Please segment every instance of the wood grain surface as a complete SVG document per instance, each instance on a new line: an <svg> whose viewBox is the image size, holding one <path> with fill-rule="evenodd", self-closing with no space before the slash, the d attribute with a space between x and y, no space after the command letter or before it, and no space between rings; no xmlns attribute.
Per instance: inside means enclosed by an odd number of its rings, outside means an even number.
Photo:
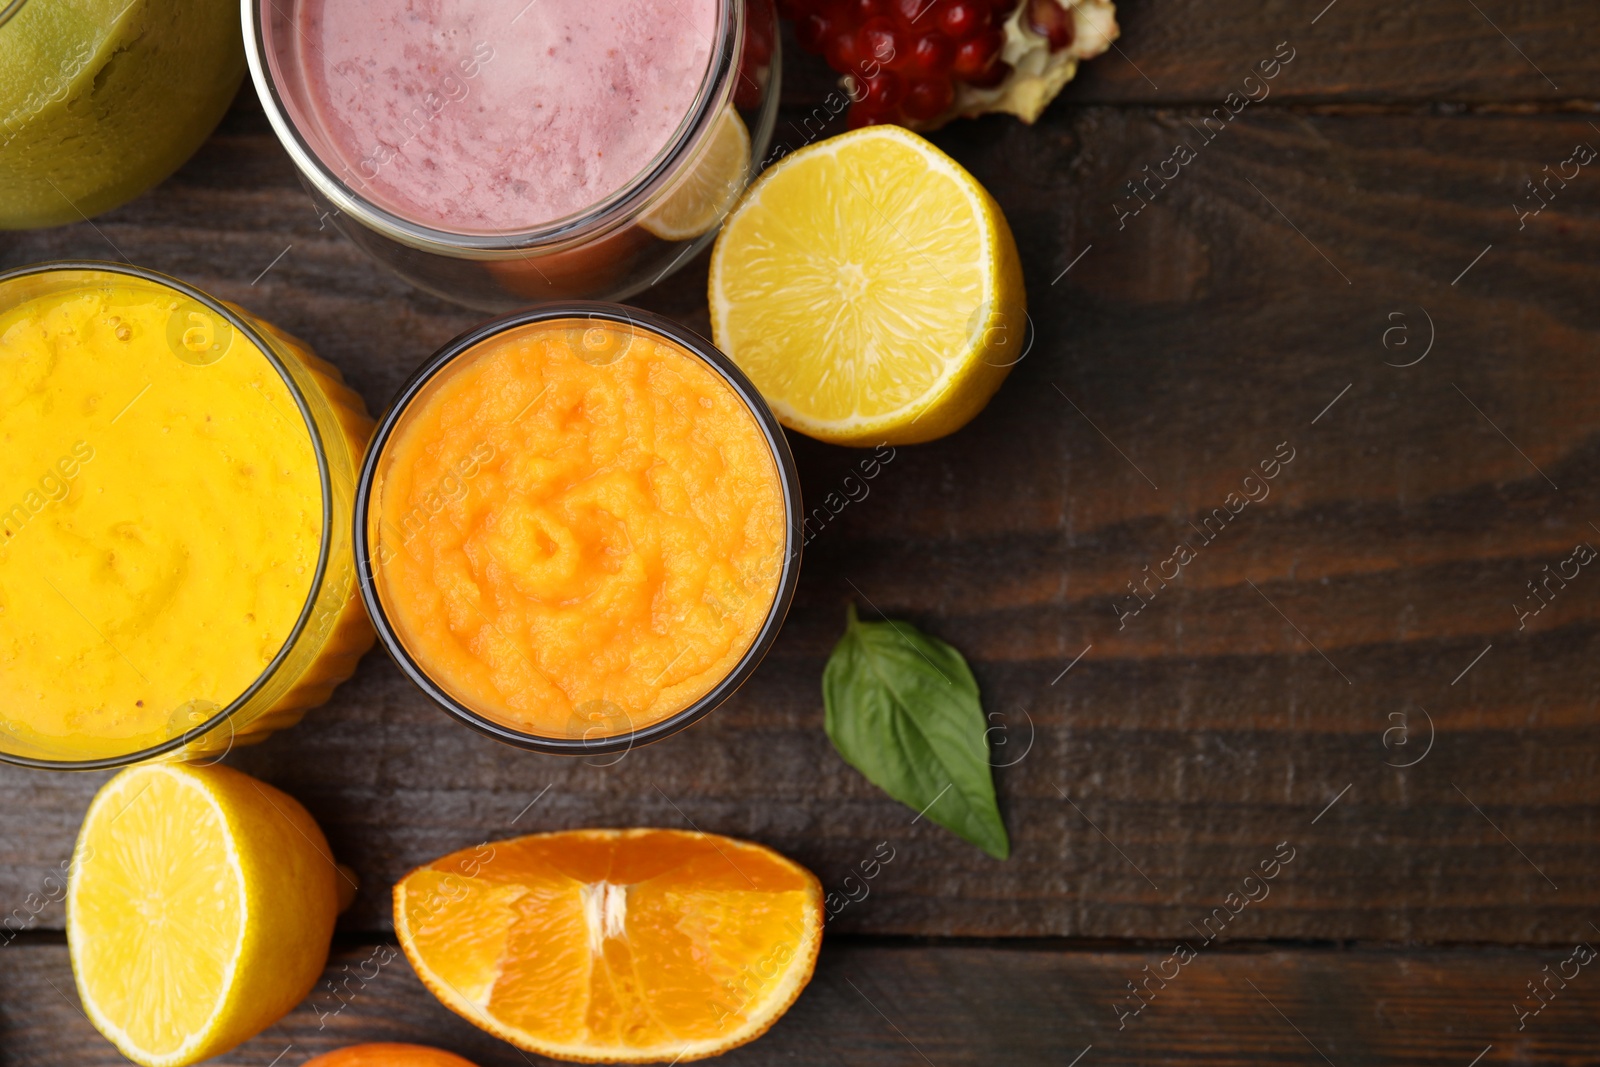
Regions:
<svg viewBox="0 0 1600 1067"><path fill-rule="evenodd" d="M1265 1064L1485 1067L1501 1064L1593 1065L1594 1016L1600 1005L1596 963L1565 966L1573 980L1551 980L1542 1010L1525 984L1562 970L1575 948L1393 951L1283 948L1203 954L1182 968L1168 962L1170 951L1100 951L980 946L907 947L845 941L824 949L815 977L790 1012L763 1037L714 1061L727 1067L828 1064L843 1067L948 1067L1035 1064L1069 1067L1104 1065L1198 1064L1231 1067ZM423 988L392 944L349 944L336 952L317 990L282 1022L211 1062L229 1067L298 1067L313 1055L350 1044L379 1040L432 1044L466 1056L481 1067L523 1067L555 1063L499 1042L448 1011ZM32 945L20 966L7 959L7 994L0 1002L0 1059L12 1067L112 1067L126 1062L81 1016L64 945ZM1120 1016L1114 1006L1135 1003L1125 983L1149 981L1143 1012ZM1146 975L1159 969L1176 976L1164 985Z"/></svg>
<svg viewBox="0 0 1600 1067"><path fill-rule="evenodd" d="M1084 65L1055 108L1080 103L1220 103L1281 42L1287 41L1307 58L1272 84L1273 101L1342 106L1459 103L1526 111L1529 105L1586 111L1600 92L1600 69L1594 57L1594 10L1585 0L1421 0L1395 4L1374 0L1254 0L1236 4L1201 0L1117 0L1117 17L1121 32L1105 55ZM810 56L800 57L788 35L785 52L785 101L809 106L831 86L834 76Z"/></svg>
<svg viewBox="0 0 1600 1067"><path fill-rule="evenodd" d="M1033 319L1025 355L982 416L950 439L898 450L860 498L820 521L785 631L759 672L728 704L688 732L615 761L572 762L506 749L450 722L377 653L303 725L228 759L305 801L364 887L340 926L350 938L385 936L388 886L413 865L481 840L552 828L617 825L693 826L763 841L809 865L832 891L885 841L897 856L835 920L819 981L772 1035L728 1062L1066 1063L1092 1042L1096 1061L1465 1063L1593 1061L1589 975L1520 1034L1510 1004L1563 944L1598 936L1600 569L1584 567L1534 616L1530 588L1585 541L1600 547L1600 381L1593 265L1600 257L1600 168L1591 165L1535 202L1527 186L1600 137L1594 12L1578 0L1121 5L1124 36L1030 129L1003 117L957 124L934 137L993 191L1018 235ZM156 191L91 223L0 237L0 267L60 257L126 259L180 276L308 340L380 411L418 362L480 317L407 289L320 222L248 89L198 156ZM991 715L997 783L1015 854L1000 864L886 798L834 755L821 729L820 671L851 601L946 638L969 656ZM60 904L39 896L103 777L0 769L0 901L41 931L61 929ZM1149 946L1191 936L1283 842L1295 851L1262 901L1246 906L1152 1018L1118 1035L1110 1003L1152 950L851 941L850 935L1096 938ZM61 947L23 939L0 958L26 995L2 997L0 1060L61 1063L55 1035L86 1031L43 978L71 993ZM399 963L369 1007L336 1025L343 1038L432 1035L491 1064L515 1060L441 1013ZM831 499L864 455L791 435L810 506ZM832 75L790 50L780 139L798 145ZM704 256L636 302L707 331ZM1287 39L1296 51L1267 99L1206 125L1251 67ZM266 1064L289 1042L306 1051L331 1041L307 1007L228 1061ZM1248 474L1288 454L1261 500L1240 505ZM84 1063L106 1058L89 1039L66 1046ZM1352 951L1317 946L1351 941L1411 947ZM1292 940L1282 950L1239 952L1226 946ZM1193 159L1156 180L1182 143ZM1193 557L1162 585L1181 542Z"/></svg>

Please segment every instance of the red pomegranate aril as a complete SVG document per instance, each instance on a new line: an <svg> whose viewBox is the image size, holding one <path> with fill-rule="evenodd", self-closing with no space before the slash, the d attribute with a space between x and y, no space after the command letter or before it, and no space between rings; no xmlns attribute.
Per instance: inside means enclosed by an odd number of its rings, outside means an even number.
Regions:
<svg viewBox="0 0 1600 1067"><path fill-rule="evenodd" d="M1029 0L1025 18L1028 28L1046 39L1051 52L1061 51L1073 43L1075 36L1075 27L1071 13L1054 0Z"/></svg>
<svg viewBox="0 0 1600 1067"><path fill-rule="evenodd" d="M963 40L957 47L951 70L958 77L969 82L983 77L995 64L1004 43L1004 36L998 31L990 30L978 36Z"/></svg>
<svg viewBox="0 0 1600 1067"><path fill-rule="evenodd" d="M907 48L907 60L904 67L908 73L929 76L935 75L944 76L949 74L955 55L955 46L948 37L936 31L917 36Z"/></svg>
<svg viewBox="0 0 1600 1067"><path fill-rule="evenodd" d="M774 10L770 0L750 0L746 5L747 17L746 33L741 61L741 70L766 65L771 60L773 40L776 31Z"/></svg>
<svg viewBox="0 0 1600 1067"><path fill-rule="evenodd" d="M1010 64L997 60L984 74L966 79L967 84L975 88L983 89L994 88L1003 83L1013 70Z"/></svg>
<svg viewBox="0 0 1600 1067"><path fill-rule="evenodd" d="M858 103L851 107L847 115L847 128L853 130L862 128L870 125L887 124L893 121L888 113L871 110Z"/></svg>
<svg viewBox="0 0 1600 1067"><path fill-rule="evenodd" d="M919 30L931 29L934 25L933 9L935 5L935 0L891 0L892 15L900 25L908 29Z"/></svg>
<svg viewBox="0 0 1600 1067"><path fill-rule="evenodd" d="M859 65L861 57L859 53L857 35L852 28L841 27L825 42L824 53L828 64L835 70L841 73L854 73Z"/></svg>
<svg viewBox="0 0 1600 1067"><path fill-rule="evenodd" d="M884 71L874 76L859 79L860 90L857 103L870 111L888 113L899 105L904 95L904 83L893 71Z"/></svg>
<svg viewBox="0 0 1600 1067"><path fill-rule="evenodd" d="M915 79L908 86L900 106L903 114L913 121L929 121L944 113L954 103L954 86L948 78Z"/></svg>
<svg viewBox="0 0 1600 1067"><path fill-rule="evenodd" d="M890 11L888 0L849 0L847 7L849 20L858 26L875 17L888 15Z"/></svg>
<svg viewBox="0 0 1600 1067"><path fill-rule="evenodd" d="M835 24L826 16L817 12L812 12L797 22L795 26L796 39L801 48L817 55L823 51L826 43L835 31Z"/></svg>
<svg viewBox="0 0 1600 1067"><path fill-rule="evenodd" d="M865 63L875 60L878 64L892 68L905 63L906 51L903 31L888 16L877 16L862 25L857 38L857 50L860 60Z"/></svg>
<svg viewBox="0 0 1600 1067"><path fill-rule="evenodd" d="M769 0L752 0L747 6L748 13L745 40L734 91L734 102L736 107L747 110L755 108L760 102L763 90L769 77L775 28L773 11Z"/></svg>
<svg viewBox="0 0 1600 1067"><path fill-rule="evenodd" d="M963 41L988 28L992 16L986 0L941 0L938 11L938 28L954 40Z"/></svg>

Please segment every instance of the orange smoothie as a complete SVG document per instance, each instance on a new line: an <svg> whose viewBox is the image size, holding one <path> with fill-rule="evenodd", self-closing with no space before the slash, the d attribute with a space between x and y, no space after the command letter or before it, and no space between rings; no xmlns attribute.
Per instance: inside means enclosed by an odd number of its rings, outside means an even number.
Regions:
<svg viewBox="0 0 1600 1067"><path fill-rule="evenodd" d="M468 709L522 733L555 738L614 736L645 728L691 706L737 667L769 617L783 572L787 527L783 487L771 447L750 408L722 377L694 353L653 330L592 318L526 323L481 341L441 369L402 413L375 466L367 528L378 596L401 645L434 682Z"/></svg>

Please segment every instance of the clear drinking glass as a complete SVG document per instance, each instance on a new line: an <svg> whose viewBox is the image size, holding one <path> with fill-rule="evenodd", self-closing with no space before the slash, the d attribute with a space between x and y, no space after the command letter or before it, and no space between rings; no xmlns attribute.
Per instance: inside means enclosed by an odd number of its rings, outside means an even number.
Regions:
<svg viewBox="0 0 1600 1067"><path fill-rule="evenodd" d="M706 70L689 106L660 152L619 188L574 212L549 221L473 227L426 219L384 192L376 180L385 167L437 166L418 155L434 120L453 120L452 110L469 108L498 63L539 63L542 57L517 55L507 40L461 40L459 69L444 69L433 88L392 106L411 110L386 120L384 139L352 165L327 108L319 102L306 71L323 59L302 24L328 0L241 0L248 64L267 115L322 215L364 251L420 289L478 309L502 311L544 300L625 298L663 279L712 239L722 218L755 174L775 122L780 64L773 0L719 0ZM671 18L674 5L644 6L649 18ZM550 175L520 174L528 182L559 181ZM532 3L515 17L540 18Z"/></svg>
<svg viewBox="0 0 1600 1067"><path fill-rule="evenodd" d="M116 263L52 262L0 272L0 317L41 297L79 312L34 320L45 338L38 348L14 338L0 386L13 410L36 409L31 436L56 441L64 462L1 471L0 647L36 660L52 653L62 660L56 678L24 677L16 662L4 663L6 698L0 708L0 761L52 769L100 769L155 759L215 757L296 722L351 674L374 634L356 592L350 536L355 478L372 420L335 369L278 329L181 281L141 268ZM181 581L221 524L252 530L255 517L208 508L214 485L177 471L177 442L209 438L180 432L232 397L259 413L260 433L295 445L316 467L321 513L306 516L319 538L303 601L287 634L263 634L220 612L206 588ZM265 667L236 693L192 693L188 664L138 662L139 619L148 605L158 605L169 626L181 603L197 649L226 629L232 647L260 648ZM50 339L69 331L125 340L132 358L157 360L164 370L127 395L108 396L94 376L59 377ZM61 631L116 652L105 660L126 666L160 701L139 712L82 698L99 677L51 639ZM288 403L261 408L264 382L281 382ZM224 451L238 436L211 437L232 471L251 461ZM262 555L276 554L287 532L261 528ZM274 571L265 568L257 585L233 602L254 605ZM156 524L164 509L195 515L193 525ZM277 471L254 471L255 485L278 485ZM161 309L154 328L128 308ZM82 509L95 500L120 500L90 516ZM54 696L59 710L34 710L29 703ZM36 580L47 584L38 600L21 596ZM243 374L216 375L229 362Z"/></svg>
<svg viewBox="0 0 1600 1067"><path fill-rule="evenodd" d="M617 753L666 737L696 722L729 697L754 671L776 639L797 586L802 544L802 507L798 474L781 426L749 379L710 343L669 320L630 307L594 302L569 302L516 312L476 327L445 345L408 381L379 422L361 472L354 517L357 570L361 592L382 644L407 676L454 718L502 742L533 750L570 755ZM413 536L433 537L421 524L410 525L411 510L398 522L384 520L386 487L396 480L394 441L419 419L433 420L441 409L430 403L459 371L504 340L526 335L530 327L554 327L570 334L579 357L603 375L620 365L633 337L660 339L710 369L748 414L770 458L773 483L782 507L781 556L776 544L740 585L706 591L734 609L753 606L750 645L703 692L675 711L652 716L607 700L565 694L576 703L563 728L537 731L449 682L427 646L408 639L405 613L396 609L396 588L388 564L406 552ZM551 464L554 458L502 453L491 446L472 456L487 456L484 467L451 468L424 499L438 498L428 510L432 515L458 504L465 515L481 505L480 486L502 477L488 465ZM771 601L752 601L748 583L759 578L758 589L771 579ZM440 601L428 622L434 626L452 609ZM481 616L497 639L518 640ZM446 401L451 412L466 413L459 395ZM606 401L594 399L595 408L603 411ZM521 655L532 666L531 649Z"/></svg>

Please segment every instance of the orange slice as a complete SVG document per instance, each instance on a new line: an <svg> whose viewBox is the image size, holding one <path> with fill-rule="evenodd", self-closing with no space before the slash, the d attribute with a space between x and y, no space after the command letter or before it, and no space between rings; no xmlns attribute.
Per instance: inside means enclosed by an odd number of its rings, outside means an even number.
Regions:
<svg viewBox="0 0 1600 1067"><path fill-rule="evenodd" d="M477 1067L472 1062L451 1053L427 1046L401 1043L368 1043L341 1048L315 1057L304 1062L303 1067Z"/></svg>
<svg viewBox="0 0 1600 1067"><path fill-rule="evenodd" d="M717 835L667 830L574 830L528 836L456 852L408 874L395 886L394 911L397 938L423 983L450 1009L488 1032L523 1049L556 1058L586 1062L684 1062L718 1054L761 1036L794 1001L812 974L821 939L823 894L815 875L767 848Z"/></svg>

